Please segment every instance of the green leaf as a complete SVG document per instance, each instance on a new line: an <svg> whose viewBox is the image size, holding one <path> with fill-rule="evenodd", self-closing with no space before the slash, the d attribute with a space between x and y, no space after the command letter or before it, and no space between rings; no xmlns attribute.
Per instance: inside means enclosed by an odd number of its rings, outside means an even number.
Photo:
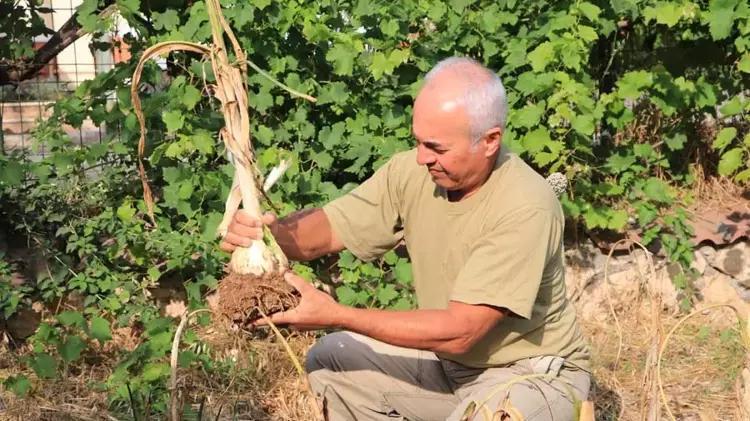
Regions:
<svg viewBox="0 0 750 421"><path fill-rule="evenodd" d="M390 67L391 71L400 65L407 61L411 53L409 49L395 49L389 54L388 59L388 63Z"/></svg>
<svg viewBox="0 0 750 421"><path fill-rule="evenodd" d="M554 50L553 46L550 42L546 41L539 45L532 51L528 55L528 60L531 65L533 70L537 72L543 71L547 66L553 60L554 56Z"/></svg>
<svg viewBox="0 0 750 421"><path fill-rule="evenodd" d="M613 172L620 173L630 168L636 161L636 158L633 154L627 153L623 155L615 154L610 156L607 161L607 165Z"/></svg>
<svg viewBox="0 0 750 421"><path fill-rule="evenodd" d="M396 36L399 30L399 24L397 20L393 19L381 21L380 26L381 31L387 36L392 37Z"/></svg>
<svg viewBox="0 0 750 421"><path fill-rule="evenodd" d="M175 29L180 23L180 19L178 13L175 9L168 9L161 13L157 12L153 12L153 25L155 29L159 30L163 29L167 31L171 31Z"/></svg>
<svg viewBox="0 0 750 421"><path fill-rule="evenodd" d="M81 353L87 346L85 342L78 335L74 335L67 338L58 348L61 357L65 362L69 363L75 361L80 358Z"/></svg>
<svg viewBox="0 0 750 421"><path fill-rule="evenodd" d="M459 14L463 13L464 9L473 3L476 0L449 0L449 4L450 4L452 10Z"/></svg>
<svg viewBox="0 0 750 421"><path fill-rule="evenodd" d="M632 71L627 73L617 82L619 95L624 98L629 99L637 99L641 94L643 88L651 86L653 79L652 73L642 70L637 71Z"/></svg>
<svg viewBox="0 0 750 421"><path fill-rule="evenodd" d="M721 151L727 147L737 135L737 129L733 127L725 127L719 131L712 145L713 149Z"/></svg>
<svg viewBox="0 0 750 421"><path fill-rule="evenodd" d="M735 181L740 182L747 182L750 178L750 168L748 168L741 171L734 177Z"/></svg>
<svg viewBox="0 0 750 421"><path fill-rule="evenodd" d="M45 378L50 379L55 377L57 369L57 363L53 357L46 353L36 353L31 359L29 364L36 374L41 378Z"/></svg>
<svg viewBox="0 0 750 421"><path fill-rule="evenodd" d="M184 124L184 116L182 112L183 111L173 110L162 113L162 120L166 125L168 133L173 133L182 128Z"/></svg>
<svg viewBox="0 0 750 421"><path fill-rule="evenodd" d="M380 303L384 305L388 305L392 300L398 297L399 293L392 284L390 284L379 287L376 296Z"/></svg>
<svg viewBox="0 0 750 421"><path fill-rule="evenodd" d="M356 293L349 285L343 285L336 288L336 294L338 301L345 305L356 305L358 300L356 299L358 298Z"/></svg>
<svg viewBox="0 0 750 421"><path fill-rule="evenodd" d="M734 173L739 169L743 162L743 158L744 152L742 148L733 148L723 153L719 161L718 170L719 174L723 176L728 176Z"/></svg>
<svg viewBox="0 0 750 421"><path fill-rule="evenodd" d="M586 18L592 22L597 22L600 12L601 14L601 9L597 6L591 3L587 2L581 2L578 6L578 8L583 14Z"/></svg>
<svg viewBox="0 0 750 421"><path fill-rule="evenodd" d="M110 327L109 322L103 318L98 316L95 316L91 318L91 323L89 331L92 338L97 339L101 343L103 343L111 339L112 339Z"/></svg>
<svg viewBox="0 0 750 421"><path fill-rule="evenodd" d="M589 114L582 114L576 116L573 120L571 126L575 131L579 133L587 136L591 136L595 130L594 116Z"/></svg>
<svg viewBox="0 0 750 421"><path fill-rule="evenodd" d="M130 222L133 218L136 212L136 210L133 206L131 202L128 201L119 206L116 212L118 218L124 222Z"/></svg>
<svg viewBox="0 0 750 421"><path fill-rule="evenodd" d="M146 382L153 382L161 379L167 376L170 372L170 366L165 363L149 363L144 366L142 373L142 379Z"/></svg>
<svg viewBox="0 0 750 421"><path fill-rule="evenodd" d="M656 20L657 23L666 25L671 27L677 24L682 16L682 9L681 5L675 2L660 2L654 7L647 7L644 11L644 16L647 21Z"/></svg>
<svg viewBox="0 0 750 421"><path fill-rule="evenodd" d="M11 376L6 379L3 383L4 387L12 392L17 396L22 398L26 396L31 386L30 382L26 376L22 375L16 376Z"/></svg>
<svg viewBox="0 0 750 421"><path fill-rule="evenodd" d="M208 216L204 221L202 234L201 239L206 242L212 241L216 238L217 234L217 229L223 218L222 214L218 212L211 212Z"/></svg>
<svg viewBox="0 0 750 421"><path fill-rule="evenodd" d="M117 0L116 3L121 11L132 14L138 13L140 6L140 0Z"/></svg>
<svg viewBox="0 0 750 421"><path fill-rule="evenodd" d="M540 127L526 134L522 140L522 144L525 149L533 154L542 151L544 147L550 144L551 140L549 132L546 128Z"/></svg>
<svg viewBox="0 0 750 421"><path fill-rule="evenodd" d="M193 135L191 139L193 144L198 151L202 154L207 155L213 153L215 145L214 139L210 132L203 130L197 130Z"/></svg>
<svg viewBox="0 0 750 421"><path fill-rule="evenodd" d="M536 126L539 122L545 108L543 103L539 104L528 104L521 109L514 113L515 114L511 120L515 127L526 127L528 128Z"/></svg>
<svg viewBox="0 0 750 421"><path fill-rule="evenodd" d="M412 284L413 280L412 268L410 262L406 259L399 259L394 268L393 267L393 271L396 281L402 285L408 286Z"/></svg>
<svg viewBox="0 0 750 421"><path fill-rule="evenodd" d="M643 191L646 197L656 202L670 204L672 201L673 196L670 187L662 180L651 176L646 182L643 187Z"/></svg>
<svg viewBox="0 0 750 421"><path fill-rule="evenodd" d="M730 35L734 22L734 7L736 2L732 0L711 0L709 7L709 11L704 15L709 25L709 32L714 40L720 40L726 38Z"/></svg>
<svg viewBox="0 0 750 421"><path fill-rule="evenodd" d="M586 227L590 228L606 228L609 223L608 213L606 209L596 207L592 207L583 211L583 216Z"/></svg>
<svg viewBox="0 0 750 421"><path fill-rule="evenodd" d="M191 85L186 85L184 89L184 93L182 95L181 99L183 104L188 110L192 110L201 99L201 93L198 89Z"/></svg>
<svg viewBox="0 0 750 421"><path fill-rule="evenodd" d="M85 320L80 312L72 311L65 311L57 315L58 321L65 326L76 326L82 329L86 327Z"/></svg>
<svg viewBox="0 0 750 421"><path fill-rule="evenodd" d="M682 150L687 140L687 136L683 134L679 133L671 137L664 137L664 141L668 148L672 151L677 151Z"/></svg>
<svg viewBox="0 0 750 421"><path fill-rule="evenodd" d="M594 28L588 26L582 25L578 25L578 34L581 39L587 42L596 41L599 37L599 35Z"/></svg>
<svg viewBox="0 0 750 421"><path fill-rule="evenodd" d="M607 228L618 231L624 228L628 218L628 213L624 210L616 210L610 212L608 224L607 223Z"/></svg>
<svg viewBox="0 0 750 421"><path fill-rule="evenodd" d="M322 105L329 103L344 104L349 97L348 87L342 82L333 82L326 85L321 89L320 94L317 99L318 99L317 103Z"/></svg>
<svg viewBox="0 0 750 421"><path fill-rule="evenodd" d="M742 113L742 104L739 95L735 96L720 107L719 111L720 111L723 117L727 117Z"/></svg>
<svg viewBox="0 0 750 421"><path fill-rule="evenodd" d="M373 56L372 62L370 66L370 70L375 80L379 80L383 74L387 73L392 70L389 66L388 60L385 55L381 52L376 52Z"/></svg>
<svg viewBox="0 0 750 421"><path fill-rule="evenodd" d="M739 61L737 67L739 71L746 73L750 73L750 52L746 52Z"/></svg>
<svg viewBox="0 0 750 421"><path fill-rule="evenodd" d="M358 54L358 52L346 44L337 43L326 53L326 58L328 61L333 63L334 73L338 75L345 75L347 76L352 75L354 62Z"/></svg>
<svg viewBox="0 0 750 421"><path fill-rule="evenodd" d="M21 163L14 160L10 160L4 162L0 160L0 184L4 184L8 185L12 187L20 185L23 181L24 177L24 167Z"/></svg>
<svg viewBox="0 0 750 421"><path fill-rule="evenodd" d="M252 0L252 4L259 10L262 10L272 4L272 0Z"/></svg>

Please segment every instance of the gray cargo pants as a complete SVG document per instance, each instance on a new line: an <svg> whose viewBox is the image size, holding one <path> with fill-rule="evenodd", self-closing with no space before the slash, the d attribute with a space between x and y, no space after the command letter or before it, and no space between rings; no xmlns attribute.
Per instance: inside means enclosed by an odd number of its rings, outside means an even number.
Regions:
<svg viewBox="0 0 750 421"><path fill-rule="evenodd" d="M392 346L365 336L348 332L338 332L324 336L307 354L306 367L312 390L323 403L328 421L351 420L447 420L451 421L505 419L492 417L495 413L521 416L526 420L544 420L567 421L575 419L576 403L587 399L591 377L587 372L567 366L560 357L537 357L518 361L508 366L485 369L470 368L438 357L432 352ZM473 417L464 414L475 413Z"/></svg>

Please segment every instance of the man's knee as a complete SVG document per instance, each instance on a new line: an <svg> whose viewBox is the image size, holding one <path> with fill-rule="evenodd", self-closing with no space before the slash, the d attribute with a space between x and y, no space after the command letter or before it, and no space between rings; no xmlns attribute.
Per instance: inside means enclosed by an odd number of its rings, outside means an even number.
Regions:
<svg viewBox="0 0 750 421"><path fill-rule="evenodd" d="M341 371L355 368L357 357L364 349L365 345L359 341L357 341L352 333L348 332L336 332L324 336L318 340L314 346L307 353L305 365L307 373L311 374L316 371L321 370Z"/></svg>

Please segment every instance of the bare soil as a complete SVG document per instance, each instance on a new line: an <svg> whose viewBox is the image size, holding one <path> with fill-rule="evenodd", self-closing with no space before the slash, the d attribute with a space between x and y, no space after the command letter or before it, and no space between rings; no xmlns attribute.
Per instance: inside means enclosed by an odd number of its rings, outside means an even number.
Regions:
<svg viewBox="0 0 750 421"><path fill-rule="evenodd" d="M285 311L296 307L299 302L299 293L285 281L282 273L268 273L259 277L252 275L242 275L231 273L219 283L218 291L219 299L218 311L221 315L237 326L244 328L250 328L254 322L262 318L264 314L268 316L275 313Z"/></svg>

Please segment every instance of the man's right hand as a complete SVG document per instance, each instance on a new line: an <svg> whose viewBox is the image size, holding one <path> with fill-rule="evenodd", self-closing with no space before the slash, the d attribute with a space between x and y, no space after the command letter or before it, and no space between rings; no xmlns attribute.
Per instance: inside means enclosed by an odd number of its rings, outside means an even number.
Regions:
<svg viewBox="0 0 750 421"><path fill-rule="evenodd" d="M238 247L249 247L253 241L263 239L263 224L270 227L277 222L277 216L271 213L266 213L259 219L252 216L245 209L239 209L235 214L227 230L227 234L223 238L220 244L220 248L224 251L228 252L232 252Z"/></svg>

